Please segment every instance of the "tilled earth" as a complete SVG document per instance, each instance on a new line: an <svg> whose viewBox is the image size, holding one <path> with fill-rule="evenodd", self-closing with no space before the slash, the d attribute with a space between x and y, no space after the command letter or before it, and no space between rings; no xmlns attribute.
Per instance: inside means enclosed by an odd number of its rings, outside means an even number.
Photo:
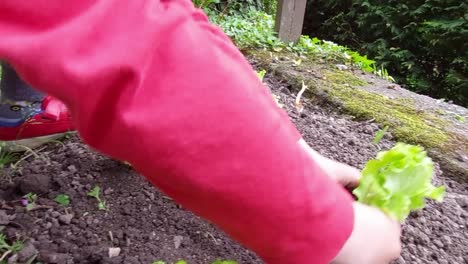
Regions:
<svg viewBox="0 0 468 264"><path fill-rule="evenodd" d="M73 137L62 144L52 144L26 159L16 168L4 169L0 182L0 227L9 240L24 240L24 248L18 253L4 258L11 263L23 263L35 257L35 261L42 263L135 263L150 264L156 260L173 261L184 258L188 263L208 264L217 259L229 259L245 264L262 263L256 256L225 236L221 231L174 203L126 165L98 154L81 143L78 138ZM452 181L454 175L445 175L438 169L435 181L448 187L448 194L442 205L430 202L427 208L412 215L404 225L403 235L404 249L402 256L396 263L468 263L468 183ZM265 80L273 93L277 95L306 140L318 151L324 155L360 168L380 150L388 149L396 143L387 134L377 147L371 144L375 134L380 128L372 122L359 122L341 114L331 106L315 104L306 100L302 101L305 107L300 114L296 109L294 103L295 96L286 85L268 75ZM39 197L33 210L27 211L21 203L21 196L30 192L36 193ZM86 195L97 184L101 189L101 199L105 201L108 210L98 210L96 200ZM53 200L59 193L70 196L71 204L65 208ZM118 255L110 258L108 253L116 248Z"/></svg>

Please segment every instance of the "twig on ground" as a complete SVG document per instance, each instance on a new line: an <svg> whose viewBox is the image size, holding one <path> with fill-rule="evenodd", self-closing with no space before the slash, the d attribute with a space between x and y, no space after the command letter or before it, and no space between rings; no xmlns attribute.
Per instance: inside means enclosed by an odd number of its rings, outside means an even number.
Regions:
<svg viewBox="0 0 468 264"><path fill-rule="evenodd" d="M12 251L11 250L7 250L0 258L0 262L4 260Z"/></svg>
<svg viewBox="0 0 468 264"><path fill-rule="evenodd" d="M295 105L298 112L301 113L303 111L304 107L302 103L300 101L303 94L308 87L305 84L303 80L302 82L302 87L298 94L297 95L295 101Z"/></svg>
<svg viewBox="0 0 468 264"><path fill-rule="evenodd" d="M32 156L34 156L37 158L42 158L36 153L39 152L45 149L47 147L45 146L44 146L39 149L35 152L35 151L27 147L23 146L20 146L24 148L25 148L28 153L29 154L25 155L16 162L13 164L11 166L12 169L16 170L19 164L23 161L27 159ZM42 157L43 160L46 161L48 160Z"/></svg>

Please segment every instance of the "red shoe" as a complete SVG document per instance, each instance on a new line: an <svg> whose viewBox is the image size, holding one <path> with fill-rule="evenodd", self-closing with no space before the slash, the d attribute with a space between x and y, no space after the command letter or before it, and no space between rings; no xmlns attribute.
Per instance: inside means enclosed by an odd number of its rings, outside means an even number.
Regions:
<svg viewBox="0 0 468 264"><path fill-rule="evenodd" d="M19 145L25 145L28 147L34 147L42 144L49 139L59 137L65 133L74 130L69 111L63 103L57 99L50 96L46 96L43 102L26 106L1 104L0 107L0 141L15 141L8 143L13 143Z"/></svg>

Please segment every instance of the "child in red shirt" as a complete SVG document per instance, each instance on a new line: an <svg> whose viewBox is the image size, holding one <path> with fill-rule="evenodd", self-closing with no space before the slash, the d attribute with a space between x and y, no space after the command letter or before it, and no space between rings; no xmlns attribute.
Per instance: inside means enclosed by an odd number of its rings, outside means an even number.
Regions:
<svg viewBox="0 0 468 264"><path fill-rule="evenodd" d="M63 101L72 114L73 125L86 143L98 150L117 159L128 161L145 177L180 204L217 225L235 239L256 253L268 264L330 263L375 264L388 263L400 254L399 225L377 210L355 202L339 183L356 184L359 173L354 168L323 158L306 145L284 111L279 109L246 60L224 33L209 23L206 16L188 0L134 0L130 1L80 0L73 1L45 0L28 1L2 0L0 4L0 59L9 62L23 79L38 89Z"/></svg>

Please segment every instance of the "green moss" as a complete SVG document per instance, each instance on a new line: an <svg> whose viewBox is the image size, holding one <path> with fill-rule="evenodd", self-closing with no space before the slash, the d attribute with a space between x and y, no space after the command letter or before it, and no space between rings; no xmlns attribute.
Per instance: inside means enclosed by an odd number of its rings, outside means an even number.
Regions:
<svg viewBox="0 0 468 264"><path fill-rule="evenodd" d="M396 98L395 100L403 104L408 105L414 105L415 103L414 99L408 98Z"/></svg>
<svg viewBox="0 0 468 264"><path fill-rule="evenodd" d="M325 72L324 76L326 77L325 80L337 86L362 86L367 85L367 82L356 76L350 73L349 72L336 70L337 71L329 71Z"/></svg>
<svg viewBox="0 0 468 264"><path fill-rule="evenodd" d="M358 118L372 118L381 124L390 126L393 135L400 139L413 144L419 144L429 148L437 147L443 148L449 139L449 135L443 129L447 122L429 113L416 110L412 105L412 103L405 100L393 100L381 95L357 89L354 87L366 85L366 82L348 72L338 71L328 71L325 73L326 79L325 85L330 86L330 96L339 98L343 102L345 109Z"/></svg>

